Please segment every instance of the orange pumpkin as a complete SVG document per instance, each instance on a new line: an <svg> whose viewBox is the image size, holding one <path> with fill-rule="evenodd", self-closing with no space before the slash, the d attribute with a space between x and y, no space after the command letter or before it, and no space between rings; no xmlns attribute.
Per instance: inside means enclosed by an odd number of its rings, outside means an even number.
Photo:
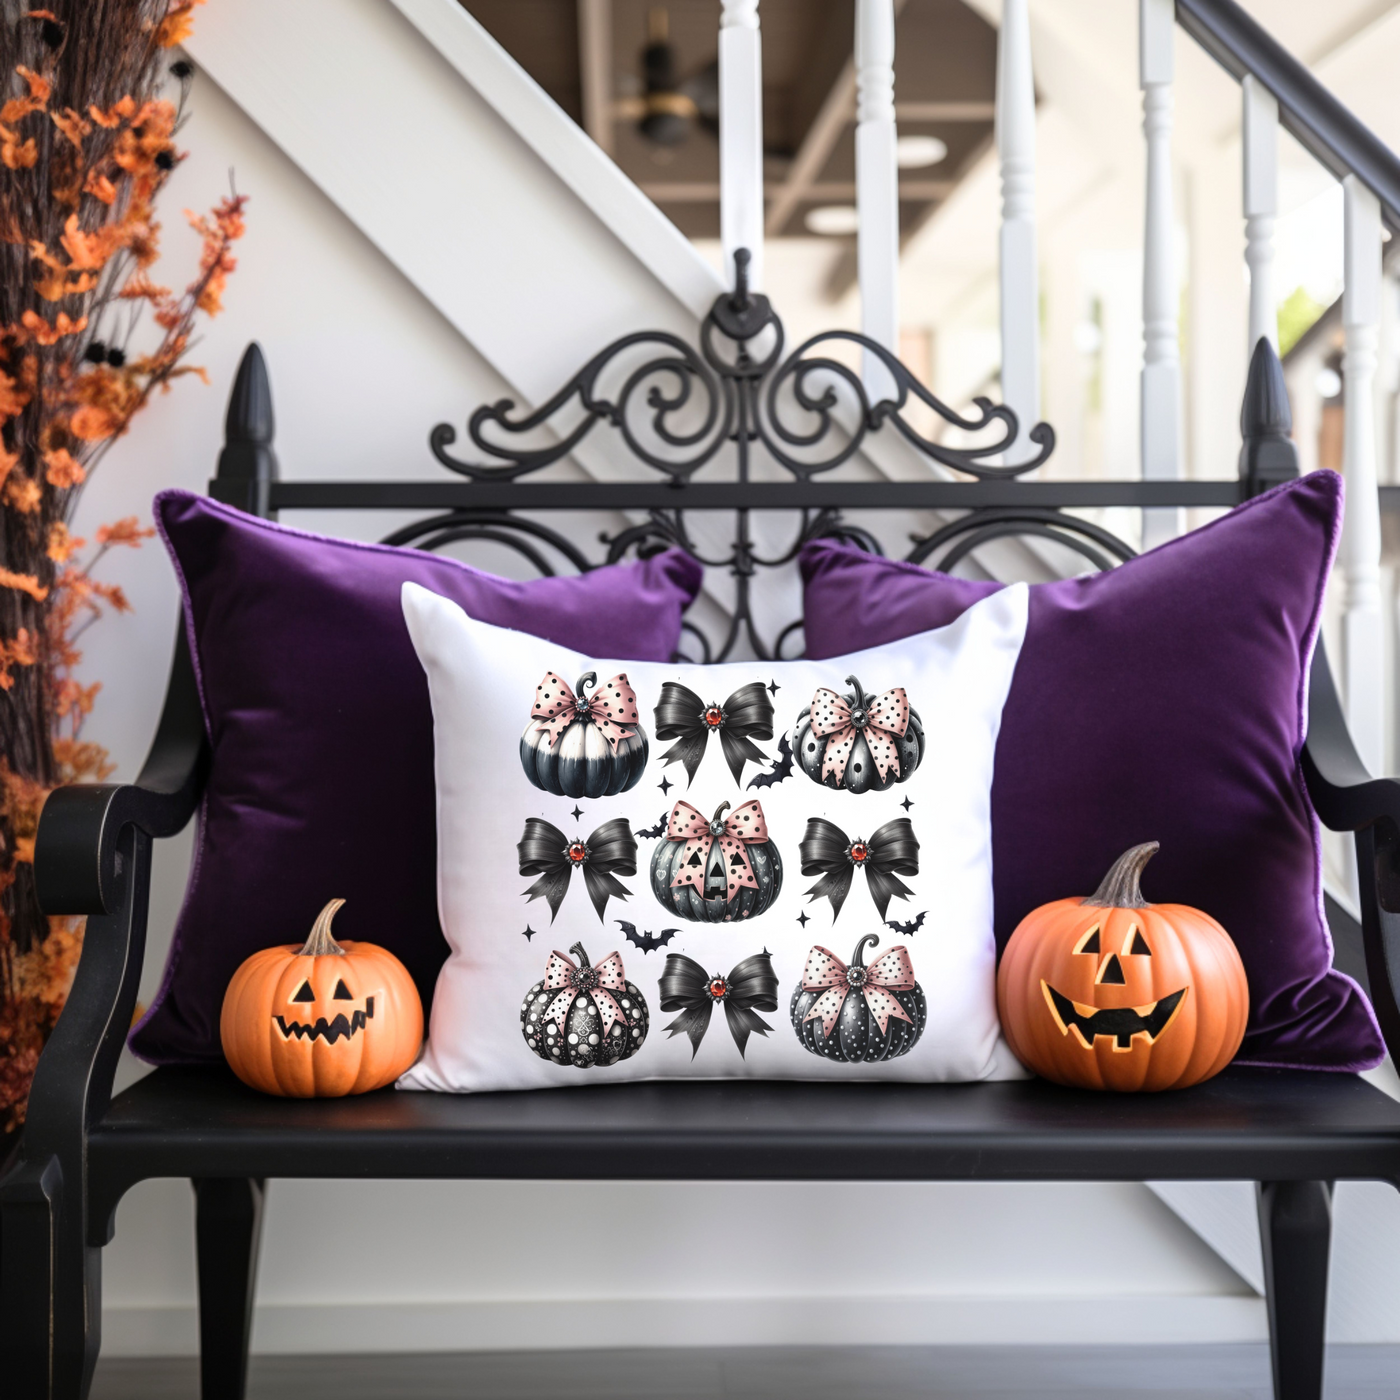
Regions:
<svg viewBox="0 0 1400 1400"><path fill-rule="evenodd" d="M1243 1038L1250 1003L1243 963L1225 930L1207 914L1185 905L1147 903L1139 890L1141 871L1159 846L1154 842L1132 848L1119 858L1092 897L1059 900L1036 909L1019 924L1007 946L998 972L998 1003L1004 1033L1015 1056L1041 1076L1069 1086L1126 1091L1155 1091L1194 1085L1220 1072L1236 1054Z"/></svg>
<svg viewBox="0 0 1400 1400"><path fill-rule="evenodd" d="M275 1095L295 1097L342 1096L370 1091L391 1083L416 1061L424 1030L421 1003L410 975L394 954L369 942L335 942L330 924L345 900L336 899L324 906L305 945L284 945L263 950L247 959L232 978L223 1003L220 1028L224 1052L233 1071L250 1087Z"/></svg>

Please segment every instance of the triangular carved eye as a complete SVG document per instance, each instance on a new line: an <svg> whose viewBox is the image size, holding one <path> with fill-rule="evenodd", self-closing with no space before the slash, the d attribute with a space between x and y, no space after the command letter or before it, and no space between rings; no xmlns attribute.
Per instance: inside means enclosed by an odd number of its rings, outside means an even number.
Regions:
<svg viewBox="0 0 1400 1400"><path fill-rule="evenodd" d="M304 981L291 998L291 1002L304 1003L314 1002L316 998L308 979Z"/></svg>
<svg viewBox="0 0 1400 1400"><path fill-rule="evenodd" d="M1075 951L1079 953L1095 955L1100 952L1100 929L1096 926Z"/></svg>
<svg viewBox="0 0 1400 1400"><path fill-rule="evenodd" d="M352 995L347 988L343 980L338 980L333 993L333 999L338 1000L353 1000Z"/></svg>
<svg viewBox="0 0 1400 1400"><path fill-rule="evenodd" d="M1119 959L1117 955L1109 955L1096 981L1102 985L1126 985L1126 980Z"/></svg>
<svg viewBox="0 0 1400 1400"><path fill-rule="evenodd" d="M1140 929L1134 928L1132 936L1131 945L1126 951L1131 955L1151 956L1151 951L1141 933Z"/></svg>

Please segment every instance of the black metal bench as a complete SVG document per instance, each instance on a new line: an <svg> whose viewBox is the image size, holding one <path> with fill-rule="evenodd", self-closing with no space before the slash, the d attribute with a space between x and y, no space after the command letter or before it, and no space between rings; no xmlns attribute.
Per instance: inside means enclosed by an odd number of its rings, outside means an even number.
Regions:
<svg viewBox="0 0 1400 1400"><path fill-rule="evenodd" d="M38 836L36 875L41 902L50 912L89 915L77 983L35 1075L27 1128L0 1186L0 1368L10 1400L84 1396L99 1350L100 1260L123 1192L144 1178L188 1176L195 1183L203 1392L207 1400L243 1396L264 1179L269 1177L551 1178L563 1159L574 1176L674 1179L1039 1180L1243 1179L1257 1181L1276 1394L1280 1400L1320 1400L1332 1182L1340 1178L1400 1181L1400 1106L1355 1075L1236 1069L1190 1091L1151 1097L1100 1095L1031 1082L944 1086L691 1082L459 1097L384 1091L349 1100L297 1101L260 1097L224 1071L158 1069L112 1100L113 1074L135 1002L145 937L152 840L179 832L197 808L209 754L183 630L155 745L136 784L63 788L48 800ZM1064 513L1065 506L1229 506L1296 472L1279 362L1262 341L1251 366L1238 482L1063 482L1019 481L1031 464L993 465L1016 426L1009 412L981 401L965 427L1000 431L998 442L959 452L919 438L897 412L909 394L956 420L891 359L900 397L842 425L821 395L821 373L856 378L807 345L783 360L779 326L763 298L742 293L719 298L703 327L700 353L670 335L636 336L603 351L550 403L518 423L504 404L476 412L470 434L495 465L456 462L449 427L433 431L434 454L469 480L312 484L277 479L267 375L255 346L244 356L213 495L267 517L292 506L437 510L392 539L430 547L468 537L514 543L542 569L556 551L577 568L589 564L574 543L520 510L627 510L637 522L609 540L609 557L676 542L696 551L686 514L703 509L735 513L729 567L738 587L732 628L716 649L691 629L707 660L724 658L742 633L764 654L750 608L750 582L760 566L791 561L802 538L829 534L876 546L841 510L965 511L917 541L910 557L945 563L1000 537L1027 534L1074 548L1101 568L1133 551L1099 526ZM1367 979L1388 1046L1400 1049L1395 963L1400 951L1400 782L1371 779L1354 752L1322 650L1313 672L1305 779L1324 823L1357 833L1363 927L1333 909L1339 960ZM516 479L566 455L593 424L620 424L649 384L650 436L628 439L660 483L523 485ZM868 435L894 428L922 452L972 480L871 481L827 477ZM776 561L758 557L749 511L800 510L797 543ZM580 424L543 449L504 448L500 436L536 427L575 399ZM658 356L611 402L600 384L650 347ZM784 427L777 394L807 387L806 429ZM691 480L721 450L735 453L737 480ZM750 451L760 442L786 480L751 480ZM1041 424L1031 436L1042 458L1053 448L1053 433Z"/></svg>

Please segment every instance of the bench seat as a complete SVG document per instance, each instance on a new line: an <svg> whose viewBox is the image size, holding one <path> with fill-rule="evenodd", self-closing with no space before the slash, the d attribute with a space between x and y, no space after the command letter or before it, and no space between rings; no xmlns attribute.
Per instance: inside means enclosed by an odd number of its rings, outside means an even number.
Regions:
<svg viewBox="0 0 1400 1400"><path fill-rule="evenodd" d="M246 1088L227 1070L159 1069L116 1097L88 1140L93 1179L119 1191L145 1176L339 1177L392 1178L553 1178L567 1161L569 1177L602 1179L1089 1180L1161 1178L1275 1180L1400 1179L1400 1104L1356 1075L1236 1067L1190 1090L1155 1096L1102 1094L1029 1081L947 1085L738 1081L682 1081L469 1095L382 1091L353 1098L307 1101L266 1097Z"/></svg>

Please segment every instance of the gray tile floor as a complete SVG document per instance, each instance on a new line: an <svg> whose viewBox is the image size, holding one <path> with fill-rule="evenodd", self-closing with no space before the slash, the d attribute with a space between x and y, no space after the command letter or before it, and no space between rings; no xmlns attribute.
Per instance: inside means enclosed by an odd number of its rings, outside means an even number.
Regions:
<svg viewBox="0 0 1400 1400"><path fill-rule="evenodd" d="M248 1400L532 1400L785 1400L1042 1400L1271 1400L1266 1349L1261 1346L1231 1346L1130 1348L975 1347L785 1348L757 1348L255 1358ZM111 1360L100 1363L91 1400L198 1400L195 1362L182 1360ZM1327 1400L1394 1400L1400 1393L1400 1347L1332 1347L1328 1357Z"/></svg>

